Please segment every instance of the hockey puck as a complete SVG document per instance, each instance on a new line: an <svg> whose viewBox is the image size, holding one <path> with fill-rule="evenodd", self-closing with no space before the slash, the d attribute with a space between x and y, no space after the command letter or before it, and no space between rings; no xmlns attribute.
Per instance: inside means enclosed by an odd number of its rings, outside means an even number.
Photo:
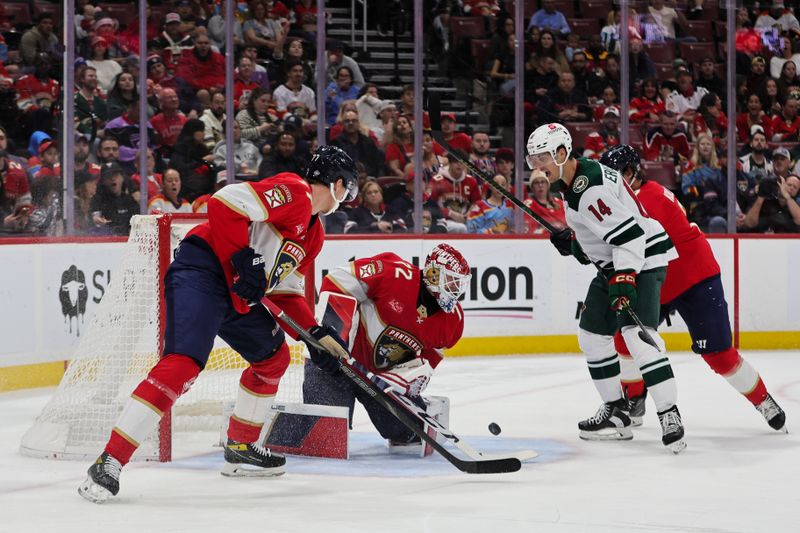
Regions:
<svg viewBox="0 0 800 533"><path fill-rule="evenodd" d="M498 435L501 433L501 429L499 425L497 423L493 422L488 425L488 427L489 431L494 435Z"/></svg>

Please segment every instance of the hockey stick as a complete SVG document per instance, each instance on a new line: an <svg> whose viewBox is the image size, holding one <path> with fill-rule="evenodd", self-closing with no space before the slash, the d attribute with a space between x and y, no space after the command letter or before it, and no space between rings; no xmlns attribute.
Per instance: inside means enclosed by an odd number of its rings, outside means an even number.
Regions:
<svg viewBox="0 0 800 533"><path fill-rule="evenodd" d="M511 202L524 213L544 227L551 235L559 231L549 222L537 214L511 193L494 181L493 177L486 175L471 163L459 157L445 139L441 127L440 103L438 95L429 95L429 113L431 128L431 134L435 141L441 145L448 155L456 159L474 176L478 178ZM644 342L650 345L660 352L660 348L646 329L635 311L626 305L625 310L640 329L638 336ZM599 265L593 263L599 273L605 277L605 274Z"/></svg>
<svg viewBox="0 0 800 533"><path fill-rule="evenodd" d="M421 408L409 401L398 405L398 396L388 394L369 379L364 377L354 366L356 362L351 356L346 360L339 360L340 371L409 429L427 443L450 463L463 472L475 474L485 474L515 472L521 469L521 460L515 457L494 458L471 460L460 459L442 446L437 440L422 429L424 423L433 428L450 442L457 443L461 440L449 431ZM321 351L328 351L311 334L268 299L264 298L262 303L276 319L283 321L297 333L303 341Z"/></svg>
<svg viewBox="0 0 800 533"><path fill-rule="evenodd" d="M515 452L509 455L504 455L486 454L477 450L461 439L456 437L449 429L437 420L435 430L447 438L451 436L456 439L451 441L463 452L471 458L475 460L479 460L491 458L500 458L515 457L521 461L528 460L536 457L540 454L533 450L526 450ZM388 395L392 397L399 403L401 403L414 413L421 409L406 396L398 392L387 382L381 377L371 372L358 361L353 360L352 364L359 372L368 377L371 381Z"/></svg>

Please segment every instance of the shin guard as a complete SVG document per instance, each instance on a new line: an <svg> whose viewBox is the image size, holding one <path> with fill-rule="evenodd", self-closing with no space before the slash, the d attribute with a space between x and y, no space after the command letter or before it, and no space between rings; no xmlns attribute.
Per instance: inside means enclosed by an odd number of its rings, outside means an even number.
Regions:
<svg viewBox="0 0 800 533"><path fill-rule="evenodd" d="M290 352L287 344L283 343L271 357L251 364L242 374L236 402L228 427L228 438L234 441L244 443L251 443L257 441L275 395L280 381L290 363Z"/></svg>
<svg viewBox="0 0 800 533"><path fill-rule="evenodd" d="M619 357L621 373L621 384L627 398L633 398L643 395L645 388L644 381L640 371L633 359L627 347L620 331L617 331L614 337L614 345Z"/></svg>
<svg viewBox="0 0 800 533"><path fill-rule="evenodd" d="M593 382L604 403L612 402L622 398L622 392L620 386L620 368L619 359L615 351L612 337L593 333L579 328L578 337L579 345L586 357L588 367Z"/></svg>
<svg viewBox="0 0 800 533"><path fill-rule="evenodd" d="M661 352L639 338L639 328L635 326L624 326L622 330L622 335L650 393L659 412L663 412L675 405L677 398L677 389L672 369L668 358L664 352L664 343L655 329L647 328L648 332L661 348Z"/></svg>
<svg viewBox="0 0 800 533"><path fill-rule="evenodd" d="M731 347L724 351L701 355L712 370L726 379L728 383L754 405L760 404L767 397L767 391L762 379L752 366L742 358L735 348Z"/></svg>
<svg viewBox="0 0 800 533"><path fill-rule="evenodd" d="M125 465L143 440L154 431L160 420L182 394L188 391L201 369L195 360L187 356L176 354L170 354L163 358L152 368L147 377L137 387L126 404L113 430L105 451Z"/></svg>

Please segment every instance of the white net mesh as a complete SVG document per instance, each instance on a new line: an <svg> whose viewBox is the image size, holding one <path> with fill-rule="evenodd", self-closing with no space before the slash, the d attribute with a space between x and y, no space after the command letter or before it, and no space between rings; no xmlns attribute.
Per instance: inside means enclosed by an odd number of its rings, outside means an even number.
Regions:
<svg viewBox="0 0 800 533"><path fill-rule="evenodd" d="M22 440L21 451L28 455L59 458L83 458L99 456L129 395L157 361L162 342L159 336L159 321L162 298L159 291L159 222L169 225L169 256L187 231L202 220L181 221L161 216L137 216L132 219L132 230L118 268L112 275L110 287L99 305L87 333L82 339L57 390ZM207 365L188 393L180 397L173 410L173 431L198 430L218 430L224 404L235 400L239 377L247 363L218 337ZM280 385L276 402L302 402L303 344L293 342L288 338L292 355L292 362ZM134 458L154 459L158 457L159 435L157 430L138 450Z"/></svg>

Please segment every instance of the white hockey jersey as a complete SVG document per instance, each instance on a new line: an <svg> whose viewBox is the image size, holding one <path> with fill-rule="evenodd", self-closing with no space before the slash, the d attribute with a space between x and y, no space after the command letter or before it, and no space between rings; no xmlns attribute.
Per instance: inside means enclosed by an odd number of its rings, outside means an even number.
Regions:
<svg viewBox="0 0 800 533"><path fill-rule="evenodd" d="M617 171L604 166L592 159L579 158L574 179L564 195L566 220L585 254L602 268L610 268L616 271L630 269L638 272L666 266L669 261L677 257L677 252L663 227L656 220L649 218L633 192Z"/></svg>

